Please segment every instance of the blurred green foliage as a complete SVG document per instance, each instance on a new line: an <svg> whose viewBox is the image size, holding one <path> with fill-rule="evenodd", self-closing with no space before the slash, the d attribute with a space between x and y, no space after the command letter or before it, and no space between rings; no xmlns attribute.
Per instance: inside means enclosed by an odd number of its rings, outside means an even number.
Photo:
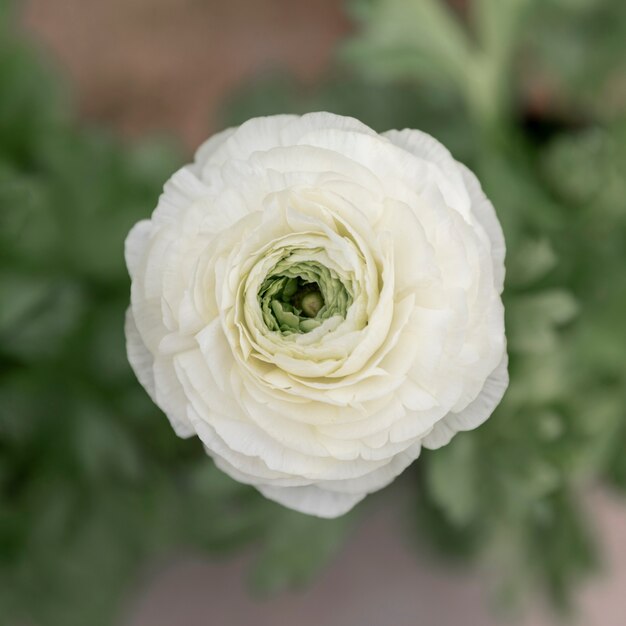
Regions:
<svg viewBox="0 0 626 626"><path fill-rule="evenodd" d="M626 114L626 4L618 0L472 0L466 13L453 13L442 0L361 0L350 5L359 33L339 51L342 63L320 88L305 92L288 77L269 77L237 94L225 109L225 123L239 123L254 115L324 109L355 116L379 130L409 126L430 132L477 172L503 223L508 247L505 299L511 358L511 386L495 415L479 430L460 435L438 452L425 452L402 480L418 539L450 556L481 558L497 570L503 600L509 601L528 589L544 591L564 606L576 581L597 563L597 550L585 516L583 489L601 480L626 491ZM330 558L353 524L353 515L330 522L306 517L274 505L216 470L196 440L179 441L136 382L126 362L122 326L129 288L121 248L130 225L151 212L163 183L183 159L170 143L155 140L129 145L101 131L76 125L58 79L47 70L34 48L15 33L4 3L0 4L0 612L4 623L61 626L109 624L146 560L191 545L216 554L258 540L261 549L251 581L267 592L306 582Z"/></svg>

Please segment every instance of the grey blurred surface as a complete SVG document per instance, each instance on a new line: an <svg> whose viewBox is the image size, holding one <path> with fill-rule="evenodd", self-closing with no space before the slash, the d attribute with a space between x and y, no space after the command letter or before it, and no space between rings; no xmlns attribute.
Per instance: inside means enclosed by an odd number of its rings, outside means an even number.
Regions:
<svg viewBox="0 0 626 626"><path fill-rule="evenodd" d="M521 626L551 626L562 622L540 609L529 610L522 618L512 619L494 614L490 593L490 575L480 571L459 571L434 562L406 542L407 533L403 532L391 499L391 504L365 520L334 561L309 588L264 599L253 598L247 589L246 579L253 554L249 554L225 561L211 561L197 557L180 558L146 576L143 588L128 608L123 626L206 626L210 625L257 626L297 625L302 626L455 626L500 626L511 623ZM626 508L607 494L598 492L589 497L589 506L604 542L605 565L599 576L580 591L574 623L583 626L624 626L626 619Z"/></svg>

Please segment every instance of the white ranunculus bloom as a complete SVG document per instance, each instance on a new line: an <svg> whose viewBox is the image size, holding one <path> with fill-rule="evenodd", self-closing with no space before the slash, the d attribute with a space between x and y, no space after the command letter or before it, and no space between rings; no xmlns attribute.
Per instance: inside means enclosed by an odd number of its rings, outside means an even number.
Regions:
<svg viewBox="0 0 626 626"><path fill-rule="evenodd" d="M137 223L126 239L126 260L133 284L126 326L128 356L138 378L181 437L198 435L220 469L287 507L326 518L342 515L369 493L384 487L418 457L421 447L436 448L447 444L457 431L473 429L487 419L503 395L508 383L503 307L500 296L503 287L505 245L496 214L475 176L431 136L415 130L391 131L380 135L355 119L324 113L257 118L210 138L198 151L194 163L177 171L167 183L151 219Z"/></svg>

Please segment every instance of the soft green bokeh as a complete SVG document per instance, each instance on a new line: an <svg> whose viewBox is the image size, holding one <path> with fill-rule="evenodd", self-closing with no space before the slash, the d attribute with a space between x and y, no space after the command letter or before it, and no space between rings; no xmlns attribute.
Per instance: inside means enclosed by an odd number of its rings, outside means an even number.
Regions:
<svg viewBox="0 0 626 626"><path fill-rule="evenodd" d="M510 602L531 588L565 604L579 579L599 559L581 495L590 484L602 483L626 490L626 77L626 4L620 0L473 0L465 23L440 0L362 0L349 5L359 25L356 36L339 50L337 68L317 91L304 93L287 77L270 77L235 95L226 108L225 126L256 115L324 109L355 116L377 129L415 127L430 132L477 172L502 221L508 245L505 299L511 362L511 385L500 408L481 429L457 436L447 448L425 453L400 481L396 506L410 509L412 532L420 542L450 556L487 560L499 573L501 599ZM123 239L131 225L151 212L164 181L183 159L163 140L127 145L106 133L76 124L56 78L50 76L31 47L14 35L5 9L0 10L0 621L64 626L109 624L143 564L184 545L220 553L257 540L262 548L252 579L258 588L273 592L307 581L330 558L367 504L345 518L326 522L285 510L214 469L197 440L179 440L139 386L126 363L122 328L129 287L123 261Z"/></svg>

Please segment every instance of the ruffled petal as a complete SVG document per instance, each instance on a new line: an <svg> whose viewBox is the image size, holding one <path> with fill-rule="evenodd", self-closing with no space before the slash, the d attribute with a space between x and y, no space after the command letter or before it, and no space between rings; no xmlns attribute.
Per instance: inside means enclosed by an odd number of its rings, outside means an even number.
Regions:
<svg viewBox="0 0 626 626"><path fill-rule="evenodd" d="M506 352L497 366L487 379L481 392L466 408L457 413L449 413L441 421L436 424L432 430L423 440L423 444L426 448L435 449L446 445L457 432L475 429L487 420L501 400L508 386L509 379L508 372L508 356Z"/></svg>

